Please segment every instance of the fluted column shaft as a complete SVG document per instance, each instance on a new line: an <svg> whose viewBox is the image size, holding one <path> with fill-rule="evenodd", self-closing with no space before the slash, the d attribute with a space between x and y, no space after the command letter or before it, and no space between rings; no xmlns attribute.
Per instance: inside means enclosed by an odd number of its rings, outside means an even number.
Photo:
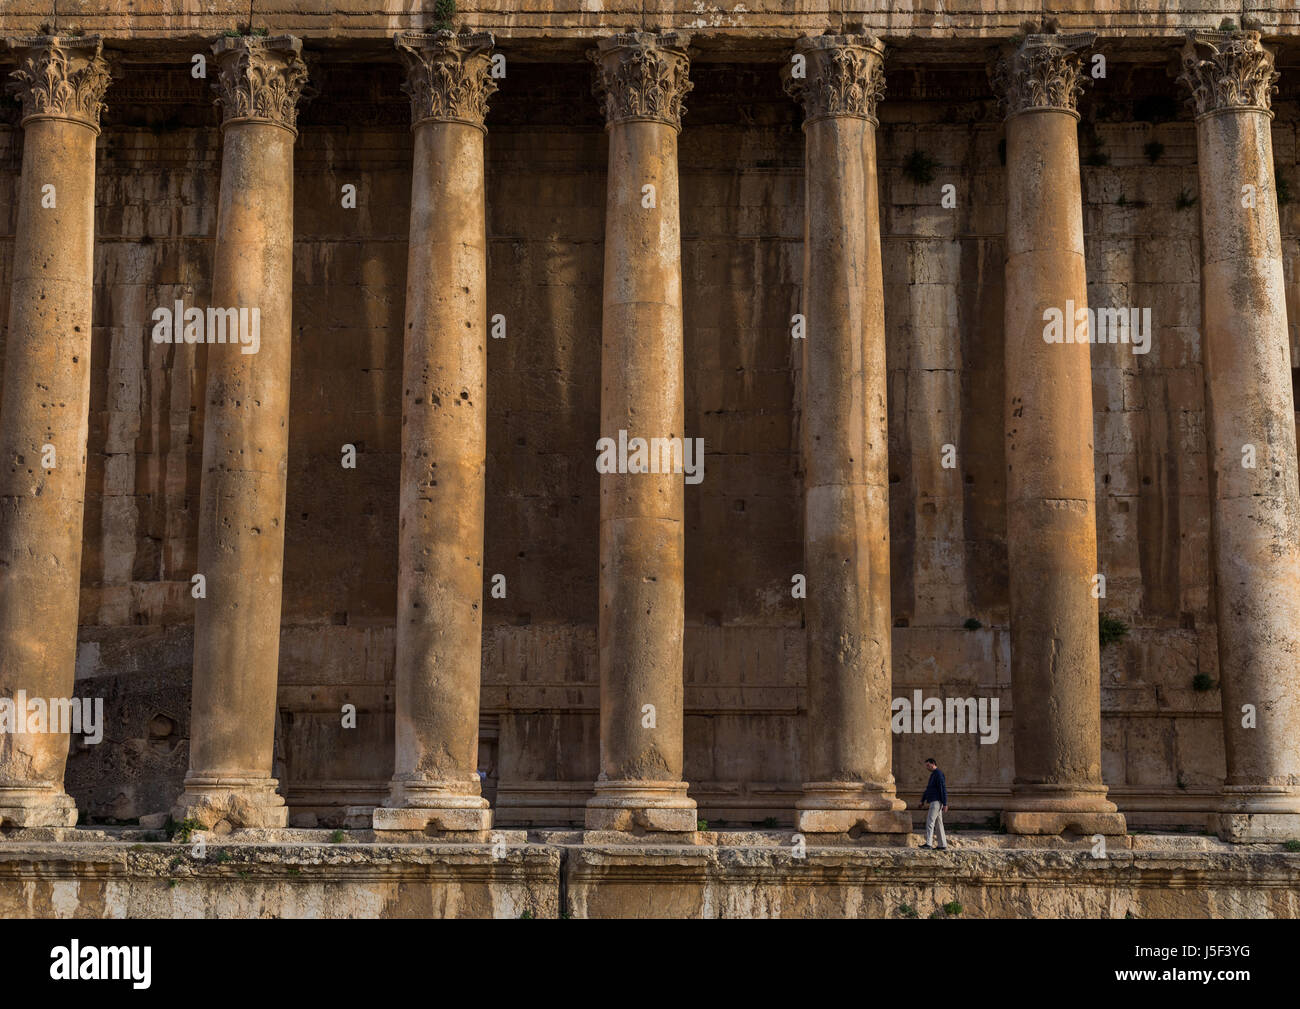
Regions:
<svg viewBox="0 0 1300 1009"><path fill-rule="evenodd" d="M1002 63L998 79L1009 107L1006 125L1007 169L1005 341L1007 507L1015 777L1003 823L1014 834L1125 833L1124 819L1107 799L1101 773L1098 605L1092 591L1097 565L1090 346L1086 326L1079 323L1083 342L1074 340L1075 319L1086 320L1087 297L1075 101L1083 82L1077 53L1092 37L1032 35ZM1073 316L1062 322L1071 339L1048 342L1052 312Z"/></svg>
<svg viewBox="0 0 1300 1009"><path fill-rule="evenodd" d="M221 182L213 267L212 308L248 310L249 340L207 346L207 378L197 568L206 581L206 597L196 601L190 766L174 817L246 827L284 826L287 813L272 773L281 604L290 391L293 212L293 147L296 136L296 104L307 75L297 38L222 37L213 47L218 74L215 85L223 109ZM259 338L252 340L252 311L260 317Z"/></svg>
<svg viewBox="0 0 1300 1009"><path fill-rule="evenodd" d="M799 41L795 61L786 73L786 87L805 109L805 183L803 397L804 538L808 698L808 762L795 825L803 832L909 832L910 820L896 794L891 764L891 637L885 329L876 154L876 105L884 89L883 46L870 36L820 36Z"/></svg>
<svg viewBox="0 0 1300 1009"><path fill-rule="evenodd" d="M415 143L407 275L396 653L396 769L388 801L372 815L375 828L457 832L487 830L492 823L477 773L481 648L486 434L486 258L483 118L494 85L489 75L491 35L456 36L447 32L400 34L395 41L406 65Z"/></svg>
<svg viewBox="0 0 1300 1009"><path fill-rule="evenodd" d="M27 720L27 708L19 693L46 703L72 697L75 675L89 399L94 239L95 157L102 97L110 80L99 38L39 38L10 42L18 59L18 96L22 102L24 137L0 427L0 696L14 703L17 722L0 731L0 826L72 826L78 815L74 804L62 787L70 734Z"/></svg>
<svg viewBox="0 0 1300 1009"><path fill-rule="evenodd" d="M606 438L684 438L684 374L677 143L682 99L690 88L684 38L638 33L603 39L595 53L597 92L604 105L609 141L601 362L601 437ZM599 552L600 773L585 818L589 829L694 831L697 813L683 781L684 476L679 472L612 472L601 474Z"/></svg>
<svg viewBox="0 0 1300 1009"><path fill-rule="evenodd" d="M1193 32L1184 48L1184 81L1192 90L1196 111L1202 233L1203 351L1209 421L1218 647L1227 776L1219 813L1210 824L1225 840L1281 841L1300 833L1300 511L1290 351L1271 135L1270 100L1276 78L1272 55L1260 45L1258 32Z"/></svg>

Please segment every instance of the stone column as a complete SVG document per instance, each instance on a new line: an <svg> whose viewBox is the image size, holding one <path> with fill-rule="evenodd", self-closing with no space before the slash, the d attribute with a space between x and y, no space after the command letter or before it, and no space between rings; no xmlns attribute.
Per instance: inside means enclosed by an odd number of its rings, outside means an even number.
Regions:
<svg viewBox="0 0 1300 1009"><path fill-rule="evenodd" d="M684 438L684 373L677 145L683 97L690 89L686 38L675 34L632 33L605 38L590 55L596 65L596 93L604 107L609 141L602 336L601 437L631 445L634 438ZM600 515L599 639L601 765L594 796L587 804L586 826L594 830L695 831L696 811L683 780L684 477L681 472L614 472L601 474Z"/></svg>
<svg viewBox="0 0 1300 1009"><path fill-rule="evenodd" d="M396 647L396 769L388 800L373 812L374 828L446 832L487 831L492 821L477 772L481 648L486 436L486 266L484 144L487 99L497 89L489 74L492 36L402 32L394 39L406 68L415 145L407 275Z"/></svg>
<svg viewBox="0 0 1300 1009"><path fill-rule="evenodd" d="M1075 101L1083 83L1078 51L1092 44L1093 37L1034 34L1002 59L994 78L1008 109L1006 124L1005 343L1007 503L1015 778L1003 822L1012 834L1125 833L1125 819L1107 799L1101 772L1098 602L1091 592L1097 569L1091 368Z"/></svg>
<svg viewBox="0 0 1300 1009"><path fill-rule="evenodd" d="M876 155L876 106L884 91L883 44L869 36L821 36L801 39L785 73L786 89L804 108L805 176L803 399L804 533L808 699L808 777L797 805L797 830L823 833L910 833L910 818L896 793L891 764L891 638L885 330Z"/></svg>
<svg viewBox="0 0 1300 1009"><path fill-rule="evenodd" d="M1300 514L1291 366L1272 146L1270 99L1278 74L1258 32L1191 32L1183 52L1183 80L1191 90L1196 109L1202 238L1203 350L1209 422L1218 645L1227 777L1219 813L1210 822L1225 841L1280 841L1300 835Z"/></svg>
<svg viewBox="0 0 1300 1009"><path fill-rule="evenodd" d="M206 580L206 597L196 602L190 767L173 817L193 817L206 827L224 821L233 827L285 826L287 811L271 777L277 684L288 438L292 303L293 147L296 136L296 105L307 77L298 38L224 37L215 42L216 88L223 111L222 164L209 319L230 308L249 320L240 342L209 343L197 568ZM255 319L260 319L260 334L253 340Z"/></svg>
<svg viewBox="0 0 1300 1009"><path fill-rule="evenodd" d="M63 788L69 733L15 731L38 726L25 720L26 708L18 692L45 702L72 697L75 674L89 398L94 237L95 158L102 98L110 80L99 37L79 38L44 37L10 42L17 58L17 95L22 104L24 140L0 424L0 697L14 703L18 720L0 732L0 826L74 826L78 810Z"/></svg>

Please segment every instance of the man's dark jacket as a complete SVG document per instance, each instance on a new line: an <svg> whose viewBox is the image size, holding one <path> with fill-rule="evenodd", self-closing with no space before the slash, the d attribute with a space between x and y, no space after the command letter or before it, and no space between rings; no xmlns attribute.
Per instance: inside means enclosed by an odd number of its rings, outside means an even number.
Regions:
<svg viewBox="0 0 1300 1009"><path fill-rule="evenodd" d="M922 801L927 804L934 801L940 802L943 807L947 805L946 783L944 773L937 768L931 773Z"/></svg>

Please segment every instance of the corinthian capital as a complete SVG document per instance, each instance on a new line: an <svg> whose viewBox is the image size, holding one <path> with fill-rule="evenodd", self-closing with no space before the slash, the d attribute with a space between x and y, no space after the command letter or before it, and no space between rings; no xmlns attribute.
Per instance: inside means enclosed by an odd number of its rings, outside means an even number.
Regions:
<svg viewBox="0 0 1300 1009"><path fill-rule="evenodd" d="M797 42L791 63L783 68L782 76L787 93L804 107L805 123L829 116L847 116L865 118L875 122L877 104L884 94L885 82L883 67L884 45L870 35L804 37Z"/></svg>
<svg viewBox="0 0 1300 1009"><path fill-rule="evenodd" d="M223 110L223 126L235 121L254 121L271 123L296 132L297 105L308 77L306 66L301 57L301 41L295 37L286 35L271 38L257 36L221 37L212 47L218 70L217 78L213 85Z"/></svg>
<svg viewBox="0 0 1300 1009"><path fill-rule="evenodd" d="M80 122L98 131L103 97L110 81L109 69L102 55L102 40L97 36L70 38L46 36L8 42L18 58L18 68L9 75L18 83L10 85L22 105L23 121L34 118L58 118Z"/></svg>
<svg viewBox="0 0 1300 1009"><path fill-rule="evenodd" d="M601 40L597 48L587 54L596 66L593 92L604 108L607 125L630 121L658 121L680 129L681 116L684 112L683 99L693 86L689 80L688 40L675 33L655 34L637 32L612 36Z"/></svg>
<svg viewBox="0 0 1300 1009"><path fill-rule="evenodd" d="M1077 98L1082 93L1086 76L1080 65L1080 53L1095 42L1095 33L1080 33L1070 35L1030 34L1016 49L1002 53L990 73L995 91L1006 107L1007 115L1012 116L1028 110L1049 109L1077 114Z"/></svg>
<svg viewBox="0 0 1300 1009"><path fill-rule="evenodd" d="M449 30L434 32L407 31L396 34L394 41L406 68L406 79L402 87L411 99L413 127L422 121L462 122L483 128L489 97L498 89L490 75L493 35L486 33L456 35Z"/></svg>
<svg viewBox="0 0 1300 1009"><path fill-rule="evenodd" d="M1219 32L1207 31L1189 31L1183 51L1181 80L1190 89L1198 116L1229 109L1251 109L1270 113L1271 95L1276 89L1274 83L1280 75L1274 70L1274 55L1260 44L1260 33L1256 31Z"/></svg>

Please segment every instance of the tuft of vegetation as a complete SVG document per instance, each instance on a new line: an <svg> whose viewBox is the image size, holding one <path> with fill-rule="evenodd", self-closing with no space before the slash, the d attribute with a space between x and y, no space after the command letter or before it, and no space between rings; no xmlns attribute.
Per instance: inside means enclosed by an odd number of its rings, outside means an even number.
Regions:
<svg viewBox="0 0 1300 1009"><path fill-rule="evenodd" d="M950 916L959 916L963 911L963 907L959 902L953 901L943 905L943 911Z"/></svg>
<svg viewBox="0 0 1300 1009"><path fill-rule="evenodd" d="M910 905L905 903L899 905L896 910L899 917L911 919L915 919L919 917L918 912Z"/></svg>
<svg viewBox="0 0 1300 1009"><path fill-rule="evenodd" d="M972 617L966 620L963 625L964 628L970 631L981 629L983 625L978 619Z"/></svg>
<svg viewBox="0 0 1300 1009"><path fill-rule="evenodd" d="M526 908L522 912L519 917L520 920L529 919L534 919L534 915L531 909Z"/></svg>
<svg viewBox="0 0 1300 1009"><path fill-rule="evenodd" d="M443 30L452 30L454 18L457 12L456 0L437 0L434 6L432 30L436 31Z"/></svg>
<svg viewBox="0 0 1300 1009"><path fill-rule="evenodd" d="M1300 852L1300 839L1289 839L1282 844L1285 851L1292 852Z"/></svg>
<svg viewBox="0 0 1300 1009"><path fill-rule="evenodd" d="M1196 205L1198 201L1198 197L1184 189L1180 191L1175 200L1175 209L1179 211L1187 210Z"/></svg>
<svg viewBox="0 0 1300 1009"><path fill-rule="evenodd" d="M1202 692L1206 692L1212 690L1215 684L1211 677L1207 674L1203 673L1198 673L1193 677L1192 686L1195 691Z"/></svg>
<svg viewBox="0 0 1300 1009"><path fill-rule="evenodd" d="M1178 772L1176 784L1180 790L1186 790L1188 786L1181 772Z"/></svg>
<svg viewBox="0 0 1300 1009"><path fill-rule="evenodd" d="M702 831L708 830L708 820L698 819L697 822L697 830Z"/></svg>
<svg viewBox="0 0 1300 1009"><path fill-rule="evenodd" d="M777 821L775 817L769 816L762 821L762 827L769 829L773 829L777 827Z"/></svg>
<svg viewBox="0 0 1300 1009"><path fill-rule="evenodd" d="M1102 167L1110 164L1110 155L1102 151L1096 150L1089 153L1083 160L1084 165L1092 167Z"/></svg>
<svg viewBox="0 0 1300 1009"><path fill-rule="evenodd" d="M903 165L903 174L916 185L926 185L934 181L935 175L939 162L920 150L913 150Z"/></svg>
<svg viewBox="0 0 1300 1009"><path fill-rule="evenodd" d="M1099 613L1099 632L1100 646L1103 648L1110 644L1121 641L1128 633L1130 627L1123 621L1104 613Z"/></svg>
<svg viewBox="0 0 1300 1009"><path fill-rule="evenodd" d="M1151 164L1155 164L1162 156L1165 150L1165 145L1157 140L1151 140L1143 146L1144 153Z"/></svg>
<svg viewBox="0 0 1300 1009"><path fill-rule="evenodd" d="M346 835L343 829L335 829L331 834L329 839L330 843L336 844L343 843L346 839Z"/></svg>
<svg viewBox="0 0 1300 1009"><path fill-rule="evenodd" d="M1218 30L1225 32L1231 32L1239 30L1237 23L1232 17L1224 17L1220 22Z"/></svg>
<svg viewBox="0 0 1300 1009"><path fill-rule="evenodd" d="M183 844L189 842L193 833L203 829L202 825L197 819L187 818L179 822L169 817L164 827L164 831L170 841Z"/></svg>

